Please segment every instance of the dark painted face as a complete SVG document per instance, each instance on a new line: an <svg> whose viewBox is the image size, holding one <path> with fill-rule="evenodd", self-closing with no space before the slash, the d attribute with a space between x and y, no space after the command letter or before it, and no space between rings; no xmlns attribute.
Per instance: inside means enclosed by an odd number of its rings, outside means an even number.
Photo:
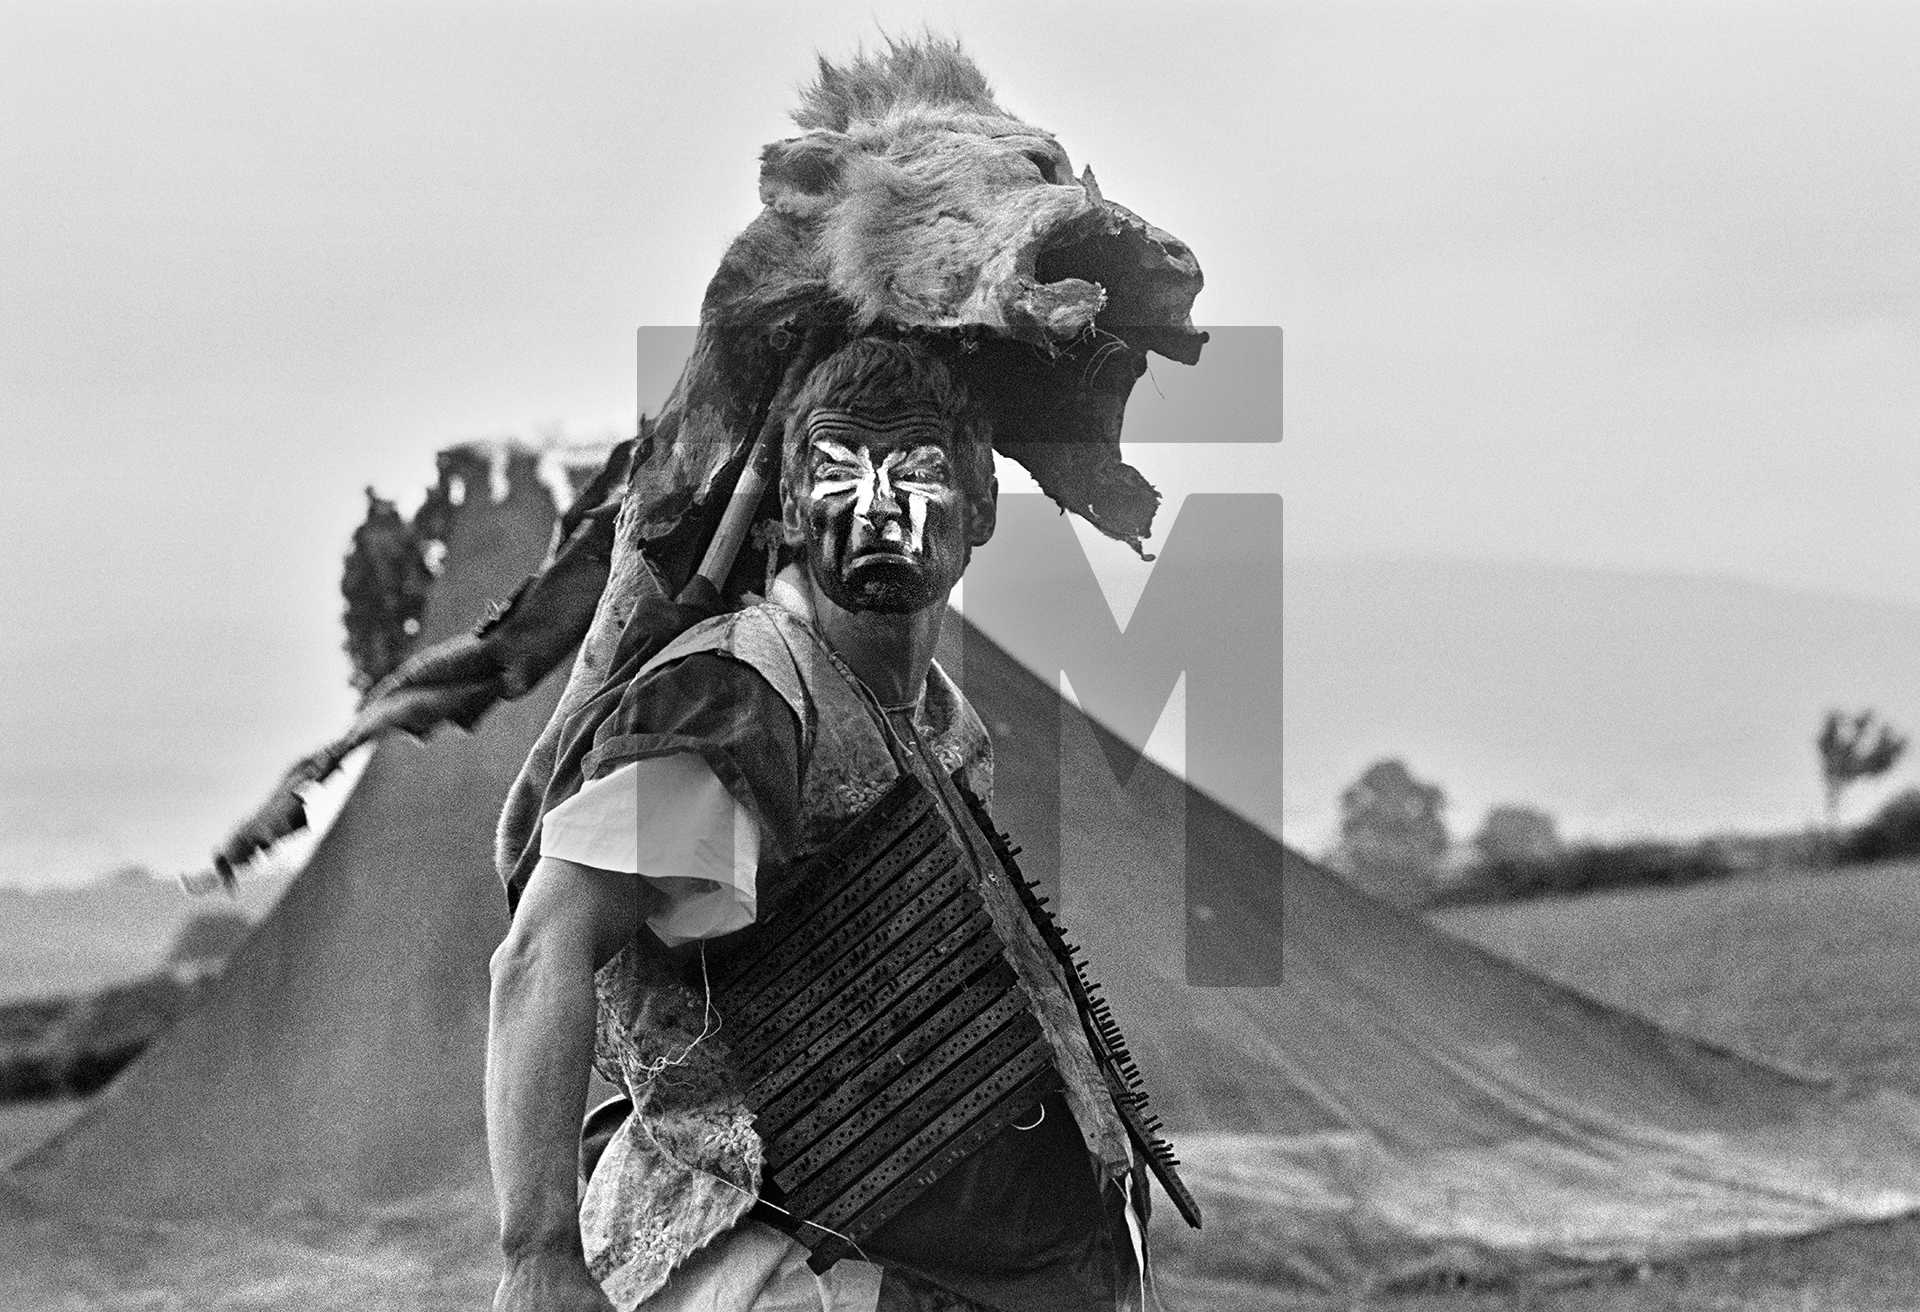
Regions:
<svg viewBox="0 0 1920 1312"><path fill-rule="evenodd" d="M908 411L880 420L845 411L819 410L808 418L805 473L785 508L787 541L805 545L808 568L817 587L836 604L849 611L908 613L942 601L966 570L972 539L968 500L959 482L946 427L930 413Z"/></svg>

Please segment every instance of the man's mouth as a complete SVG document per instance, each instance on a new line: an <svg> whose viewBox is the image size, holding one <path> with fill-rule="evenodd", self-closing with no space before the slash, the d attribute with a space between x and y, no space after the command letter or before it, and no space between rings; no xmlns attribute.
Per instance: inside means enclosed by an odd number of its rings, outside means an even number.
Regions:
<svg viewBox="0 0 1920 1312"><path fill-rule="evenodd" d="M872 557L889 557L894 558L911 557L918 554L911 543L906 525L896 520L889 520L878 526L865 523L857 525L853 533L848 558L850 562Z"/></svg>
<svg viewBox="0 0 1920 1312"><path fill-rule="evenodd" d="M909 550L903 543L877 542L863 545L849 554L847 567L851 569L870 564L909 564L917 561L917 554Z"/></svg>

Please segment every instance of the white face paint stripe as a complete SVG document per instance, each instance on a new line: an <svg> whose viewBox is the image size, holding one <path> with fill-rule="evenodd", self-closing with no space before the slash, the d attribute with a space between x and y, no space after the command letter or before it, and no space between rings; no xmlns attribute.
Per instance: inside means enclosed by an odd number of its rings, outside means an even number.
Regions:
<svg viewBox="0 0 1920 1312"><path fill-rule="evenodd" d="M860 454L860 463L856 486L854 514L857 518L868 518L876 493L876 472L866 452L862 450Z"/></svg>
<svg viewBox="0 0 1920 1312"><path fill-rule="evenodd" d="M896 481L897 471L922 457L930 450L943 456L939 448L930 444L903 451L890 452L876 468L865 445L852 449L825 436L814 437L813 448L837 464L854 468L851 477L825 478L816 481L811 492L815 499L851 493L855 494L854 516L869 520L875 502L894 503L897 499L905 504L909 528L908 549L916 553L922 549L930 496L927 488L939 488L938 480L916 478L910 470L905 480Z"/></svg>
<svg viewBox="0 0 1920 1312"><path fill-rule="evenodd" d="M927 512L928 497L916 491L908 493L908 506L910 529L909 549L916 554L922 550L924 528Z"/></svg>
<svg viewBox="0 0 1920 1312"><path fill-rule="evenodd" d="M855 515L868 517L877 498L890 500L899 482L928 481L938 487L940 480L897 479L900 464L919 457L929 449L944 455L939 439L946 429L937 412L913 406L878 420L847 410L817 409L808 416L806 427L812 446L839 465L852 466L857 473L814 483L814 495L840 495L852 490L856 493ZM892 442L910 441L921 438L915 445L899 447L884 457L878 470L872 464L870 446L876 439Z"/></svg>
<svg viewBox="0 0 1920 1312"><path fill-rule="evenodd" d="M812 495L815 499L854 491L859 499L857 513L863 514L871 499L872 465L866 449L853 450L828 438L818 437L813 440L814 448L836 464L853 467L852 475L817 480L812 487Z"/></svg>

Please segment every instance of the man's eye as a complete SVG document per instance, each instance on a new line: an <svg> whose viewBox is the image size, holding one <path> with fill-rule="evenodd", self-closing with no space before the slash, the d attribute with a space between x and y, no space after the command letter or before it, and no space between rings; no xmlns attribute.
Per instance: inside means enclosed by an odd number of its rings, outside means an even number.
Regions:
<svg viewBox="0 0 1920 1312"><path fill-rule="evenodd" d="M950 466L944 454L936 452L902 461L894 475L894 481L943 484L950 478Z"/></svg>

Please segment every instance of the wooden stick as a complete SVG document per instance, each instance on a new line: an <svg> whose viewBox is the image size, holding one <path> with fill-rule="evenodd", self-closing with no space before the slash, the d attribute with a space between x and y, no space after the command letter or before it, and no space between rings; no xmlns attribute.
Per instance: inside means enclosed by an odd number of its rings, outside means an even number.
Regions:
<svg viewBox="0 0 1920 1312"><path fill-rule="evenodd" d="M827 335L820 329L810 331L787 366L780 385L765 414L751 452L701 564L678 598L682 602L717 599L746 539L770 479L778 469L788 409L820 355Z"/></svg>

